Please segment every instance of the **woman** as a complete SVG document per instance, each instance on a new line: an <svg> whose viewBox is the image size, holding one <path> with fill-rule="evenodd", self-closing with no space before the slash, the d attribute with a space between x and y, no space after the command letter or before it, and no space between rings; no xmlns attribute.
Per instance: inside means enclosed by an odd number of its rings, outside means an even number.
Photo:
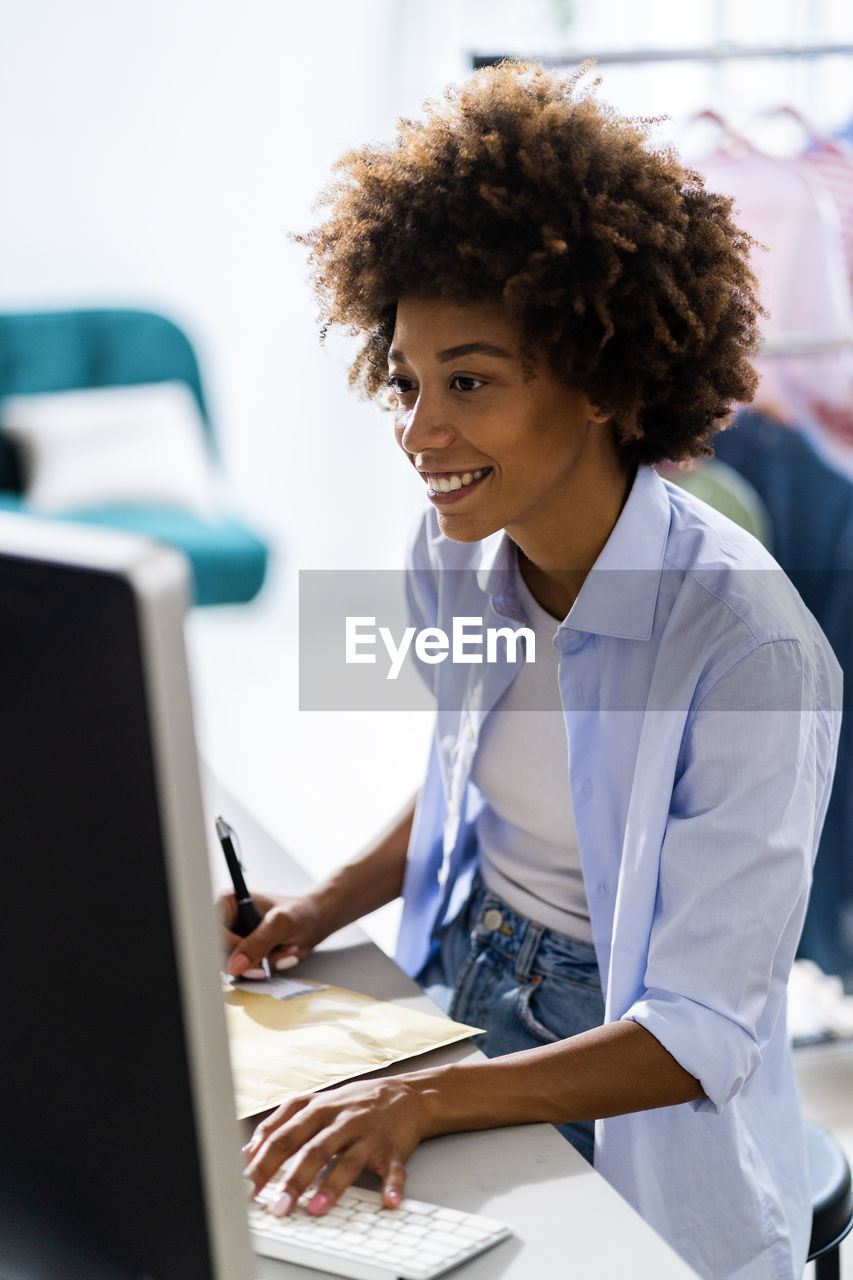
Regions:
<svg viewBox="0 0 853 1280"><path fill-rule="evenodd" d="M803 1269L810 1217L799 1103L785 1030L784 997L835 762L839 669L820 631L772 560L749 535L659 478L650 464L709 454L708 439L753 391L756 306L746 238L731 220L730 201L712 194L670 154L650 150L642 129L598 104L571 80L512 63L477 75L430 107L423 122L401 122L395 143L346 154L326 198L328 218L306 239L325 320L365 335L352 375L372 395L391 390L398 446L423 478L430 507L412 546L408 591L415 625L450 628L455 615L526 626L535 634L535 662L423 665L440 708L429 772L417 802L362 856L303 899L264 902L263 924L246 940L228 934L232 975L268 957L286 966L344 924L403 893L399 960L458 1017L487 1028L482 1045L490 1060L351 1084L284 1104L255 1131L247 1171L257 1189L294 1154L278 1213L287 1210L331 1157L338 1157L309 1206L321 1214L364 1167L381 1174L386 1204L400 1203L406 1160L422 1138L449 1131L549 1120L561 1130L703 1276L796 1277Z"/></svg>

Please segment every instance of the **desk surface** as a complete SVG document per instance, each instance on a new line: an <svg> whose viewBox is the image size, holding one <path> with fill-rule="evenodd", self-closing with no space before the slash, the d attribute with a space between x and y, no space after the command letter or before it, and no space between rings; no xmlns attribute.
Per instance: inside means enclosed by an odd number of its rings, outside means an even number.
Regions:
<svg viewBox="0 0 853 1280"><path fill-rule="evenodd" d="M556 1259L565 1256L570 1274L589 1280L627 1274L626 1258L632 1280L683 1280L696 1275L551 1126L540 1124L437 1137L422 1144L407 1164L407 1193L413 1197L501 1219L513 1228L515 1236L453 1272L461 1280L526 1280L551 1273ZM440 1012L416 984L359 929L353 925L330 939L299 968L300 977L353 988L375 997L426 1012ZM299 892L310 886L310 876L264 832L214 780L207 778L205 785L208 814L221 812L238 830L250 887L275 892ZM411 1059L390 1071L482 1057L469 1043L462 1043ZM318 1271L259 1258L255 1268L258 1280L318 1280ZM211 839L211 867L216 888L226 888L227 879L221 853Z"/></svg>

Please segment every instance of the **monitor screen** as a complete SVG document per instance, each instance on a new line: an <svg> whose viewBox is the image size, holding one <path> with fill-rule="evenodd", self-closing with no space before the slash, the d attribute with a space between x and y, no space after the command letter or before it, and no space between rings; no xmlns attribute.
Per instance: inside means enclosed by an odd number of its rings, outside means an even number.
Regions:
<svg viewBox="0 0 853 1280"><path fill-rule="evenodd" d="M0 520L0 837L2 841L3 1087L0 1132L0 1276L12 1280L244 1280L251 1270L220 986L217 949L183 639L185 566L178 555L138 539L5 515Z"/></svg>

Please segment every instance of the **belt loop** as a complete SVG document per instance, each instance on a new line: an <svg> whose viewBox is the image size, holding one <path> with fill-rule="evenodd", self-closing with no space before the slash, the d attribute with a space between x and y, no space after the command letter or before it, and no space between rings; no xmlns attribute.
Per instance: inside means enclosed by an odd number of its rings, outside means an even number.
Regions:
<svg viewBox="0 0 853 1280"><path fill-rule="evenodd" d="M515 969L515 978L521 982L529 981L531 968L541 939L545 931L543 926L531 922L527 922L524 940L518 954Z"/></svg>

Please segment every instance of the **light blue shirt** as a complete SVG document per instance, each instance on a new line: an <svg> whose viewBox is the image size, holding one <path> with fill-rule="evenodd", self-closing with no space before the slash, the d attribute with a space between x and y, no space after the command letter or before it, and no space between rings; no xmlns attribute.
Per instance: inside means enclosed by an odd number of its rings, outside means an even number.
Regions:
<svg viewBox="0 0 853 1280"><path fill-rule="evenodd" d="M597 1121L595 1167L700 1274L715 1280L799 1280L807 1252L811 1215L799 1100L785 1022L785 989L806 907L812 865L832 780L840 719L841 671L818 626L771 556L749 535L648 468L640 468L618 522L564 622L555 626L575 821L608 1021L631 1019L645 1026L704 1088L698 1102ZM477 861L474 822L483 800L469 778L481 725L525 660L521 649L513 661L423 664L437 701L436 731L409 848L398 959L414 975L430 954L437 929L465 903ZM484 627L521 626L514 544L500 532L480 543L455 543L443 537L430 510L415 537L407 582L414 625L451 630L453 616L482 617Z"/></svg>

